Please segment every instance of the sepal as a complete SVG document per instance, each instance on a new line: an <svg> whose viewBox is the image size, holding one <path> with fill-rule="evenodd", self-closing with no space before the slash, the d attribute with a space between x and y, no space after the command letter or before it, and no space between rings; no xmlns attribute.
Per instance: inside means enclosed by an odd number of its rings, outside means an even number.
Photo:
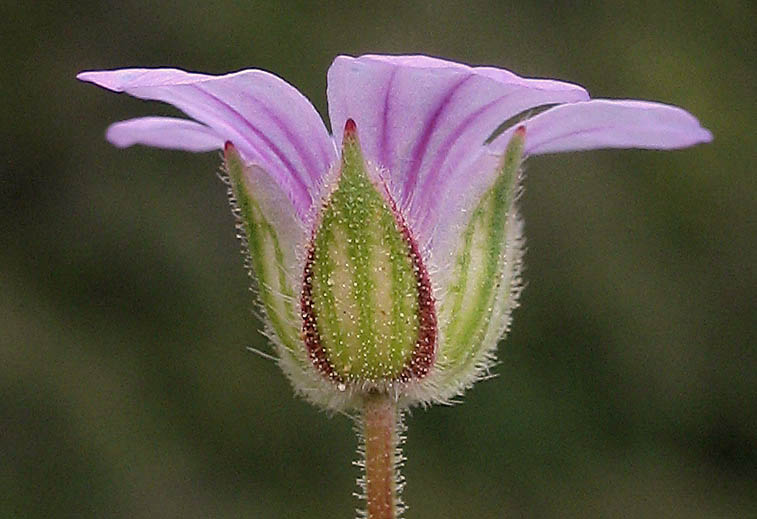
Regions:
<svg viewBox="0 0 757 519"><path fill-rule="evenodd" d="M435 392L432 400L445 402L461 393L480 377L485 375L494 359L494 350L509 326L511 311L517 303L523 241L521 224L515 204L520 183L525 130L522 126L514 134L500 163L499 171L491 187L484 192L459 236L459 242L454 257L454 266L440 306L439 317L440 341L437 368L433 381Z"/></svg>
<svg viewBox="0 0 757 519"><path fill-rule="evenodd" d="M298 251L304 250L307 242L307 232L296 215L289 197L274 183L266 172L256 165L246 163L232 143L227 141L224 148L225 173L232 210L238 221L238 236L242 242L247 267L256 284L256 293L267 335L275 346L279 365L286 374L297 392L317 404L336 409L343 405L344 395L334 395L333 387L325 384L310 362L302 342L302 323L299 313L299 298L302 282L303 259Z"/></svg>
<svg viewBox="0 0 757 519"><path fill-rule="evenodd" d="M401 387L427 374L435 357L436 317L430 282L415 241L387 191L374 184L361 151L354 122L348 120L345 126L341 165L335 189L326 200L316 222L306 261L301 304L306 346L315 367L337 386L365 396L369 391L398 392Z"/></svg>

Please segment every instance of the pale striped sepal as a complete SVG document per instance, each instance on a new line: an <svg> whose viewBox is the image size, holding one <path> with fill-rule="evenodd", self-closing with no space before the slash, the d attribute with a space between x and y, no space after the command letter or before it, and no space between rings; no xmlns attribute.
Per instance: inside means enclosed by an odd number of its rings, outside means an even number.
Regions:
<svg viewBox="0 0 757 519"><path fill-rule="evenodd" d="M515 206L515 201L519 185L525 130L520 128L514 135L502 159L499 172L492 186L485 192L460 235L460 243L455 254L454 270L445 291L439 317L440 335L439 356L433 384L437 393L433 399L445 401L459 394L485 373L493 358L494 349L509 325L509 313L516 303L522 248L521 227Z"/></svg>
<svg viewBox="0 0 757 519"><path fill-rule="evenodd" d="M303 370L311 370L301 340L301 320L299 314L299 295L302 272L302 263L297 256L297 248L306 245L306 232L298 219L289 199L260 167L245 164L232 143L228 142L225 147L225 161L230 200L234 214L238 220L239 237L242 242L247 265L256 283L258 301L263 312L267 333L276 345L280 364L290 376L302 377Z"/></svg>
<svg viewBox="0 0 757 519"><path fill-rule="evenodd" d="M302 303L306 346L316 367L338 386L360 391L386 390L425 376L434 360L436 331L435 311L429 278L411 233L386 193L381 193L369 178L354 126L347 123L343 145L341 167L335 188L326 201L319 217L306 261Z"/></svg>

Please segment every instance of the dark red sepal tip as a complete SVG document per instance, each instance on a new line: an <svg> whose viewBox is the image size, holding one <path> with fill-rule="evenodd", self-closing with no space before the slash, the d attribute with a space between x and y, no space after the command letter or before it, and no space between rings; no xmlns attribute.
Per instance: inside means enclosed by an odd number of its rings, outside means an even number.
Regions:
<svg viewBox="0 0 757 519"><path fill-rule="evenodd" d="M356 124L354 120L350 118L348 118L345 123L344 132L344 138L355 138L357 131Z"/></svg>

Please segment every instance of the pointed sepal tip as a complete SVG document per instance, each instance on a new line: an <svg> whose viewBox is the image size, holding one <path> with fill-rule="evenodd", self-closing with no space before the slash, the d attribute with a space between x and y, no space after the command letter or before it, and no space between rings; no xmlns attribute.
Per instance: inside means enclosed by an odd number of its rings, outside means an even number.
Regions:
<svg viewBox="0 0 757 519"><path fill-rule="evenodd" d="M344 130L344 139L353 139L357 137L357 129L355 121L351 118L348 118L345 123Z"/></svg>

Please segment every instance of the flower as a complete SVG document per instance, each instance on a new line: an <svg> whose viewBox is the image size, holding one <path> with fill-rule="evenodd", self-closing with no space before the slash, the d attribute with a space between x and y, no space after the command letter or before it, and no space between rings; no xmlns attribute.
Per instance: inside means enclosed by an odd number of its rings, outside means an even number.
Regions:
<svg viewBox="0 0 757 519"><path fill-rule="evenodd" d="M135 69L83 72L77 78L117 92L172 104L194 120L148 116L116 123L109 127L106 138L120 148L137 144L194 151L224 150L230 193L266 320L267 332L295 389L313 402L334 410L357 407L368 393L388 393L402 406L450 401L489 370L497 343L507 331L518 293L523 237L516 205L522 161L530 155L607 147L673 149L710 141L711 135L692 115L677 107L646 101L591 99L582 87L561 81L523 78L503 69L468 66L425 56L338 56L328 71L328 97L332 137L310 102L286 81L262 70L245 70L219 77L170 69Z"/></svg>

